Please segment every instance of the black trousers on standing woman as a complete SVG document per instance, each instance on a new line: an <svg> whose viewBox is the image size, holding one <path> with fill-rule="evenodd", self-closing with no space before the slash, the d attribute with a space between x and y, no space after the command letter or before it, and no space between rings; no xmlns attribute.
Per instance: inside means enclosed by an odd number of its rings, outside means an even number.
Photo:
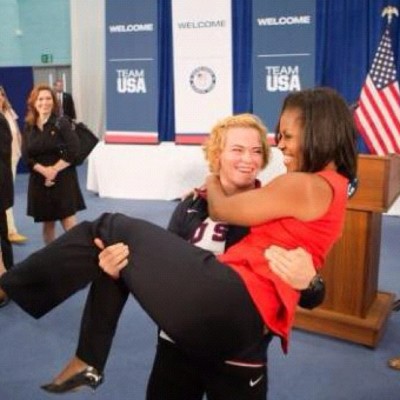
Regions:
<svg viewBox="0 0 400 400"><path fill-rule="evenodd" d="M194 246L170 232L148 222L118 214L105 214L93 222L82 222L47 246L31 255L0 278L0 285L11 298L33 317L39 318L102 274L98 264L98 250L92 240L99 236L107 246L122 241L130 247L129 265L121 271L121 278L129 290L156 324L175 340L176 344L191 355L218 360L232 359L244 349L263 339L263 323L241 279L234 270L218 261L212 253Z"/></svg>

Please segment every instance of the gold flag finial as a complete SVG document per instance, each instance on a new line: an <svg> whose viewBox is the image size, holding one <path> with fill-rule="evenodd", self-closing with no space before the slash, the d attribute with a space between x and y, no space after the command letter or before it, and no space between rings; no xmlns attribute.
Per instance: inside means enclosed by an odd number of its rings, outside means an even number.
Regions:
<svg viewBox="0 0 400 400"><path fill-rule="evenodd" d="M383 18L387 17L388 19L388 24L390 24L392 20L393 16L399 17L399 12L396 6L388 6L384 8L382 12L382 16Z"/></svg>

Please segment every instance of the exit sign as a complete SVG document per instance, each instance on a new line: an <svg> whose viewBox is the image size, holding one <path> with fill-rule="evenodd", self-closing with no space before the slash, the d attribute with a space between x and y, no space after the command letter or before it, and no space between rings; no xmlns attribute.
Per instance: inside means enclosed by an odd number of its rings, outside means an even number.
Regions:
<svg viewBox="0 0 400 400"><path fill-rule="evenodd" d="M51 54L42 54L41 57L41 62L44 64L52 63L53 61L53 55Z"/></svg>

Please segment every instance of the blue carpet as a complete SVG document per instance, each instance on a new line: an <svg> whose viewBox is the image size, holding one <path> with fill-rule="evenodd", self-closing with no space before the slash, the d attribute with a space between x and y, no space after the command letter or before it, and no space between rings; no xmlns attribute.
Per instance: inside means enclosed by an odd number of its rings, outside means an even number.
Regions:
<svg viewBox="0 0 400 400"><path fill-rule="evenodd" d="M375 350L359 345L297 330L293 332L289 355L283 355L276 339L269 348L270 400L400 400L400 373L386 367L387 358L400 354L400 311L391 315L387 329L380 344ZM0 400L39 400L54 397L45 393L39 388L40 384L48 382L74 353L77 340L79 323L86 292L79 293L39 321L31 319L12 303L0 311ZM63 399L132 400L144 399L145 389L155 347L156 328L138 306L134 299L130 299L124 311L105 373L105 382L92 394L89 389L62 396ZM166 225L175 203L167 201L145 201L102 199L92 193L84 191L88 209L78 214L80 220L96 218L102 211L117 211L149 220L162 226ZM383 220L383 230L379 289L400 294L400 248L399 244L400 230L400 218L385 216ZM25 215L27 175L17 176L15 214L19 230L30 238L28 244L13 247L16 261L23 259L33 251L42 246L41 227ZM86 183L86 167L82 166L79 171L82 189Z"/></svg>

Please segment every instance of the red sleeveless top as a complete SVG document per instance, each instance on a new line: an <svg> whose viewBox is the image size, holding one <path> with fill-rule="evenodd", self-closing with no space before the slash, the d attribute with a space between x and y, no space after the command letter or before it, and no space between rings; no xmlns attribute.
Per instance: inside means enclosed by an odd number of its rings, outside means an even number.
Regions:
<svg viewBox="0 0 400 400"><path fill-rule="evenodd" d="M347 199L347 179L334 171L322 171L317 174L325 179L331 186L333 190L333 198L330 206L325 215L315 220L309 221L301 221L292 217L273 220L251 228L247 236L217 258L222 262L228 264L240 275L246 285L247 289L267 327L281 338L283 351L287 352L289 334L293 323L296 308L300 292L292 288L269 269L268 262L264 257L264 252L266 248L273 244L289 249L301 247L311 254L315 266L322 266L327 254L336 240L340 237L344 222Z"/></svg>

